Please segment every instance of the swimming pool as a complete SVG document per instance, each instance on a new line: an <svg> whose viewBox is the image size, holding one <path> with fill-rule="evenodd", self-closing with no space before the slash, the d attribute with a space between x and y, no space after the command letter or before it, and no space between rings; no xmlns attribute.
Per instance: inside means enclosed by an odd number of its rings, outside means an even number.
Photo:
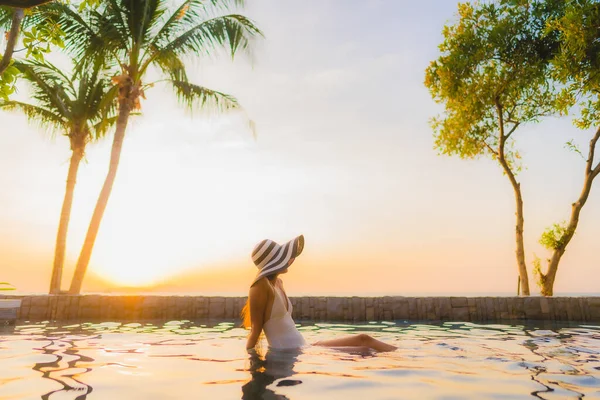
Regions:
<svg viewBox="0 0 600 400"><path fill-rule="evenodd" d="M547 399L600 398L600 325L545 325L541 323L518 325L447 323L433 325L402 322L381 322L358 325L313 323L298 326L309 342L363 331L400 347L396 352L378 354L342 352L319 347L310 347L301 351L268 352L264 358L249 358L244 349L246 333L232 322L194 323L187 321L172 321L165 323L106 323L59 324L40 323L0 328L0 400L17 399L264 399L355 399L368 400L413 398L424 399L507 399L540 398Z"/></svg>

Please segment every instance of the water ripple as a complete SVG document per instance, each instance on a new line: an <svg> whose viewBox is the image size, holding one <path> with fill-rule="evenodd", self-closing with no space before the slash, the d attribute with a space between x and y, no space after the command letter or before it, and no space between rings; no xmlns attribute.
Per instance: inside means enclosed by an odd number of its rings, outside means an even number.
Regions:
<svg viewBox="0 0 600 400"><path fill-rule="evenodd" d="M514 325L459 323L430 324L382 321L365 324L307 323L298 326L309 342L363 332L400 347L397 351L389 353L349 352L319 347L309 347L299 351L272 351L248 357L244 350L246 332L232 321L200 323L182 320L159 323L119 322L52 324L47 322L0 328L0 399L174 399L194 397L222 399L333 399L451 398L472 399L538 398L543 399L600 398L600 326L589 325L521 324Z"/></svg>

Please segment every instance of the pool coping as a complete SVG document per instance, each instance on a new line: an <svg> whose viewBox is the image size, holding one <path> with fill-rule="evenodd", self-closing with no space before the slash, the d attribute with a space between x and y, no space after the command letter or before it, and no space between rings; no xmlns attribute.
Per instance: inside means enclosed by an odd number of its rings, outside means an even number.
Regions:
<svg viewBox="0 0 600 400"><path fill-rule="evenodd" d="M345 296L304 296L290 297L293 307L293 318L297 320L358 322L391 320L486 322L499 320L508 321L536 320L555 321L600 322L600 297L505 297L485 296L475 297L453 296L425 297L390 296L373 297ZM167 296L147 295L102 295L94 294L72 295L12 295L2 294L0 300L21 300L20 308L16 312L16 321L125 320L237 319L247 297L171 295Z"/></svg>

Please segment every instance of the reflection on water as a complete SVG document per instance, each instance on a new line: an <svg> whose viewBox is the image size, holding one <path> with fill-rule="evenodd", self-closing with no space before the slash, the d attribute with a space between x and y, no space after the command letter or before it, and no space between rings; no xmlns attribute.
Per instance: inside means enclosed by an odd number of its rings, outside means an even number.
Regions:
<svg viewBox="0 0 600 400"><path fill-rule="evenodd" d="M17 399L145 399L209 398L214 399L357 399L366 400L408 398L537 398L541 399L600 398L600 327L588 325L515 325L452 323L433 325L386 322L352 325L317 323L299 327L309 342L364 331L382 340L399 346L399 350L389 353L351 353L309 346L301 350L285 351L269 350L263 355L245 353L245 331L228 322L199 324L188 321L173 321L165 323L89 323L66 325L43 323L0 328L0 400Z"/></svg>
<svg viewBox="0 0 600 400"><path fill-rule="evenodd" d="M252 353L249 357L249 371L251 375L251 379L242 386L242 399L246 400L261 399L265 398L274 399L289 399L286 396L277 394L271 389L267 387L277 380L280 380L277 386L294 386L303 382L299 380L282 379L294 375L294 367L302 350L291 349L289 350L268 350L265 356L263 357L256 353Z"/></svg>
<svg viewBox="0 0 600 400"><path fill-rule="evenodd" d="M42 374L41 378L53 380L63 386L59 389L51 391L41 396L43 400L58 398L72 398L78 400L85 400L88 394L92 392L92 387L75 378L75 376L81 376L87 372L91 371L91 368L79 368L77 365L78 361L83 363L94 361L94 359L79 354L76 344L76 339L53 340L39 348L45 354L53 357L46 362L38 362L33 366L33 370L38 371Z"/></svg>

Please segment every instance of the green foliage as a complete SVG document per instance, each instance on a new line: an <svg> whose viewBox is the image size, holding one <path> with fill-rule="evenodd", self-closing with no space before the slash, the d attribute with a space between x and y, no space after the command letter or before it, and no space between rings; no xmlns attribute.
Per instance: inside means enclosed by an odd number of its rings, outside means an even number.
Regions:
<svg viewBox="0 0 600 400"><path fill-rule="evenodd" d="M20 72L23 79L28 82L31 88L31 97L34 102L29 103L7 100L0 102L0 108L7 110L16 110L25 114L29 120L37 123L51 130L58 130L79 145L84 145L90 141L101 138L113 124L116 111L116 95L117 91L108 78L101 75L99 67L69 76L62 72L59 68L48 62L28 61L15 61L14 65Z"/></svg>
<svg viewBox="0 0 600 400"><path fill-rule="evenodd" d="M10 95L15 92L15 87L17 79L19 75L19 70L13 65L15 61L11 60L11 62L9 66L0 77L0 100L7 101Z"/></svg>
<svg viewBox="0 0 600 400"><path fill-rule="evenodd" d="M53 46L60 48L64 47L64 33L57 22L53 15L54 5L45 5L25 10L24 18L21 25L21 31L20 35L23 48L15 50L13 56L22 51L26 51L25 57L39 61L43 61L44 55L49 53ZM7 101L10 95L14 93L17 79L19 76L19 71L11 65L0 77L0 100ZM13 10L8 7L0 7L0 29L9 30L11 25Z"/></svg>
<svg viewBox="0 0 600 400"><path fill-rule="evenodd" d="M442 154L457 155L463 158L474 158L484 155L497 156L496 148L522 124L537 121L542 117L564 112L570 103L567 98L559 95L552 82L547 79L551 59L558 47L555 34L548 33L545 29L546 20L560 13L560 1L499 0L491 3L459 4L457 23L443 27L444 42L439 46L442 55L427 68L425 82L435 101L445 106L445 113L433 119L432 126L435 132L435 146ZM511 168L518 164L518 154L510 146L505 154Z"/></svg>
<svg viewBox="0 0 600 400"><path fill-rule="evenodd" d="M12 9L8 7L0 6L0 29L3 31L9 31L10 27L11 27L12 19L13 9Z"/></svg>
<svg viewBox="0 0 600 400"><path fill-rule="evenodd" d="M581 158L585 159L584 155L576 144L574 144L573 140L566 142L565 147L571 151L579 155Z"/></svg>
<svg viewBox="0 0 600 400"><path fill-rule="evenodd" d="M534 255L533 266L533 274L535 281L536 285L541 289L543 289L545 278L544 274L542 272L541 260L538 256Z"/></svg>
<svg viewBox="0 0 600 400"><path fill-rule="evenodd" d="M210 55L221 49L227 49L231 55L248 48L252 38L262 34L252 21L241 15L228 12L231 8L244 3L239 0L215 0L208 2L197 0L187 0L175 7L169 2L162 0L134 0L126 2L107 0L97 7L91 6L80 13L67 5L61 5L58 22L67 36L65 48L77 59L82 61L80 69L87 61L120 68L122 73L114 79L121 85L130 82L135 97L143 97L145 89L152 87L152 83L143 82L149 67L157 68L166 77L161 81L170 84L181 101L190 108L195 104L215 107L220 110L238 107L237 103L233 97L189 83L184 62L184 57ZM134 107L140 106L136 101Z"/></svg>
<svg viewBox="0 0 600 400"><path fill-rule="evenodd" d="M582 129L587 129L598 124L600 120L600 61L600 3L596 0L578 0L568 2L564 14L554 18L548 23L547 31L558 36L560 40L560 50L554 60L553 77L564 84L564 91L567 95L577 99L581 113L575 121L576 126Z"/></svg>
<svg viewBox="0 0 600 400"><path fill-rule="evenodd" d="M6 282L0 282L0 291L8 291L15 290L15 286L14 288L10 283Z"/></svg>
<svg viewBox="0 0 600 400"><path fill-rule="evenodd" d="M560 224L556 223L546 229L542 235L539 241L544 247L550 250L557 250L562 249L564 245L567 238L573 234L568 228L566 221L561 222Z"/></svg>
<svg viewBox="0 0 600 400"><path fill-rule="evenodd" d="M185 105L190 109L196 104L203 108L208 106L213 109L222 110L237 108L238 106L237 100L232 96L196 85L187 82L177 81L170 81L170 83L174 89L177 96L181 103Z"/></svg>
<svg viewBox="0 0 600 400"><path fill-rule="evenodd" d="M64 33L59 25L56 21L55 9L55 5L51 4L40 6L24 10L24 18L22 22L20 35L23 47L24 48L15 50L15 53L26 50L26 57L35 59L39 61L43 60L43 56L51 51L52 46L59 48L64 47ZM12 21L12 9L7 7L0 7L0 29L9 31Z"/></svg>
<svg viewBox="0 0 600 400"><path fill-rule="evenodd" d="M31 58L41 62L44 60L44 55L50 53L52 45L60 48L64 47L64 37L65 33L61 29L59 24L49 19L45 19L42 23L33 26L29 29L22 31L22 42L24 47L27 51L26 54L26 58Z"/></svg>
<svg viewBox="0 0 600 400"><path fill-rule="evenodd" d="M103 0L85 0L81 1L78 7L78 12L82 12L86 9L96 9L101 5L102 1Z"/></svg>

